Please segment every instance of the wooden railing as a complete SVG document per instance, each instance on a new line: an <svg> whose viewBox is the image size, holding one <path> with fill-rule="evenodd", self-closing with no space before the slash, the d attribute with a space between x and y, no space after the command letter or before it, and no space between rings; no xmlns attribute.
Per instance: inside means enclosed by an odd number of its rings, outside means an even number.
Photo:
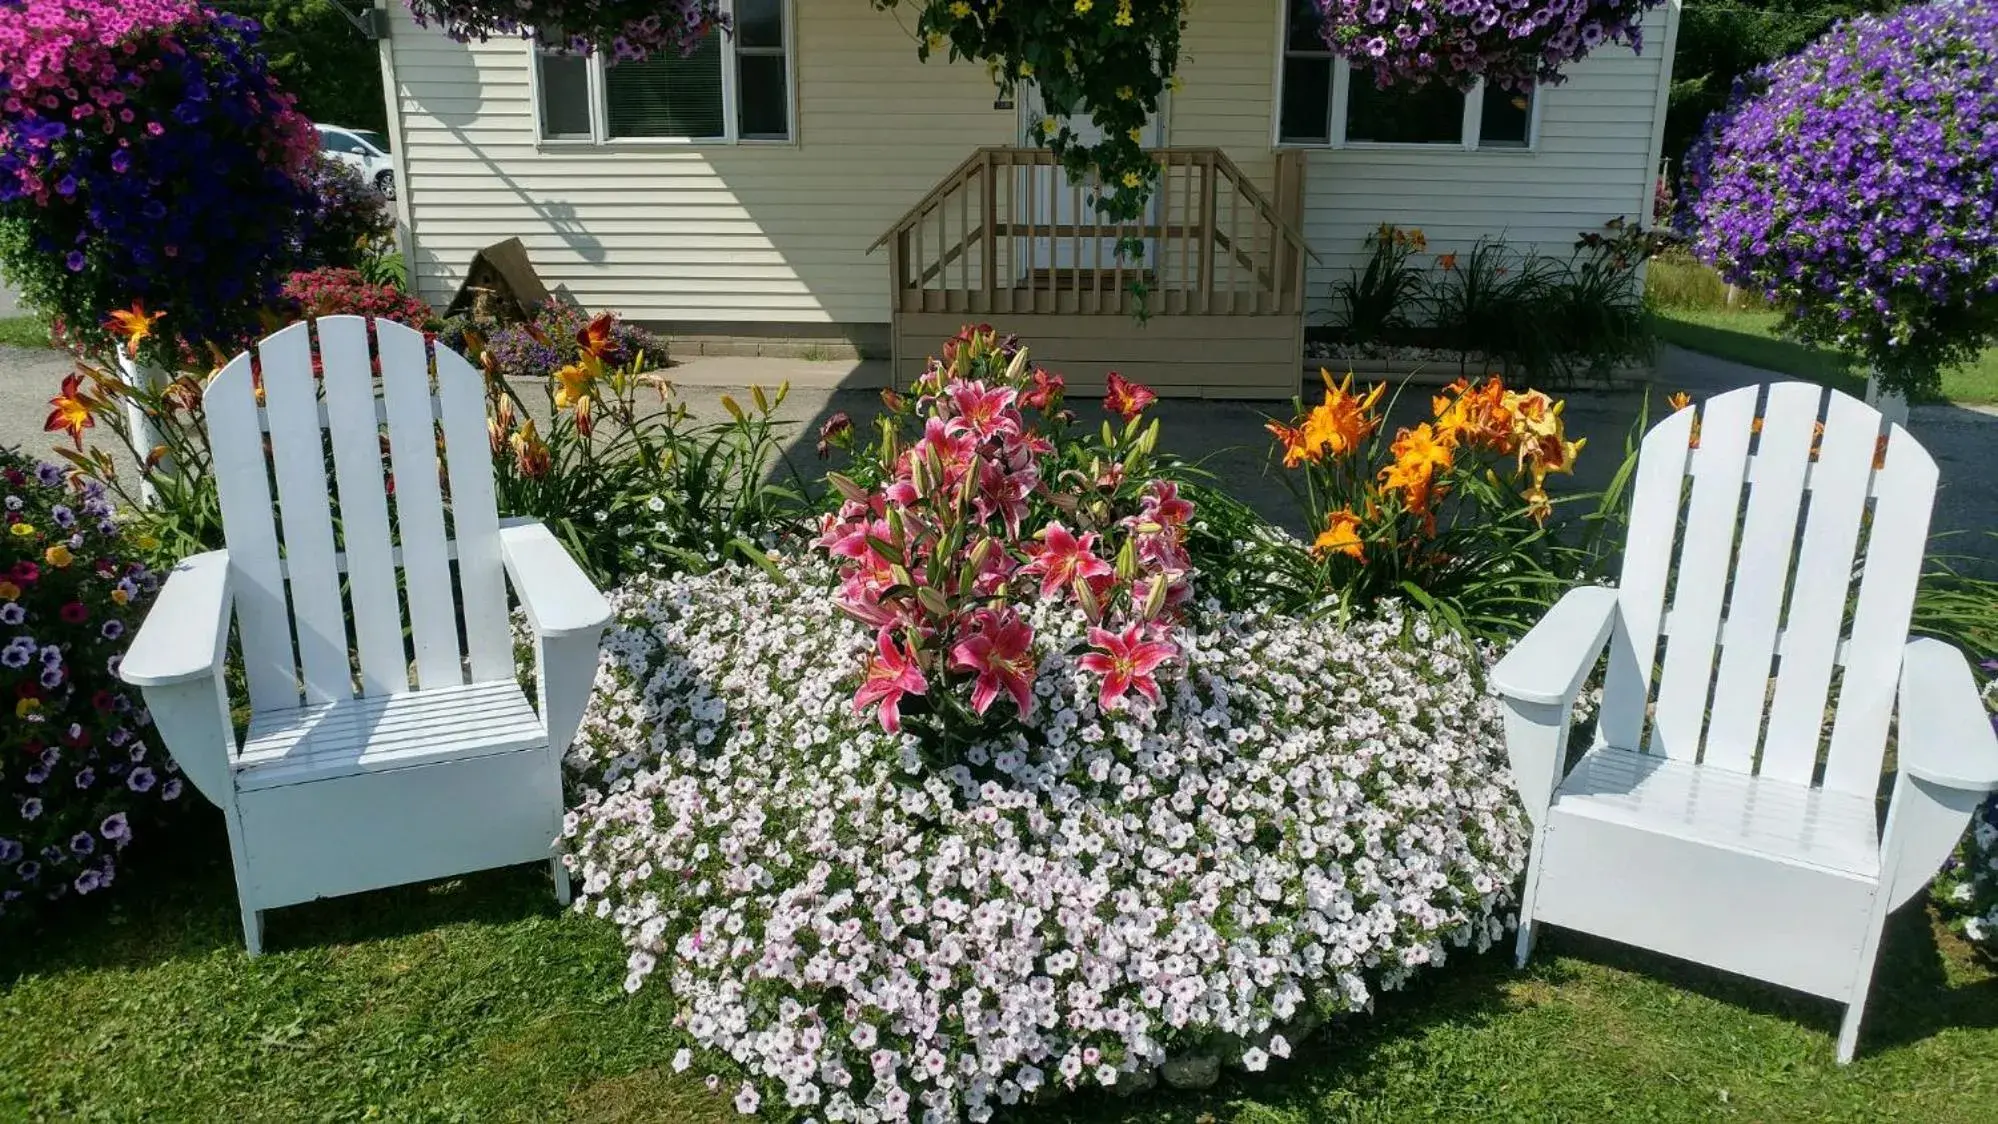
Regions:
<svg viewBox="0 0 1998 1124"><path fill-rule="evenodd" d="M1297 315L1302 310L1306 243L1293 222L1218 148L1165 148L1151 152L1161 171L1143 217L1128 222L1109 221L1097 207L1098 181L1072 182L1047 149L988 147L975 152L911 209L870 250L888 247L896 310L976 315L1022 313L1149 315ZM1280 197L1295 195L1298 164L1279 160L1277 189Z"/></svg>

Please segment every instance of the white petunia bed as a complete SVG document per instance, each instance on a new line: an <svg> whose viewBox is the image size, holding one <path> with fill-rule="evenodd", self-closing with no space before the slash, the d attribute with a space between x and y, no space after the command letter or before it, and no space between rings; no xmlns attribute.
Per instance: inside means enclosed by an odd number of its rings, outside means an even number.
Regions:
<svg viewBox="0 0 1998 1124"><path fill-rule="evenodd" d="M1140 1089L1164 1066L1169 1079L1201 1081L1217 1057L1259 1070L1332 1012L1361 1009L1455 947L1488 948L1513 921L1513 885L1524 861L1528 832L1505 779L1498 707L1474 684L1468 648L1399 617L1349 625L1197 611L1183 633L1184 661L1161 672L1162 704L1106 715L1096 708L1096 680L1074 666L1058 637L1082 638L1082 618L1039 609L1034 632L1055 641L1038 669L1035 730L966 751L960 764L938 769L909 737L889 735L851 709L855 669L870 635L833 610L833 571L816 560L784 559L782 581L755 567L637 582L619 591L596 698L570 758L580 796L565 825L564 851L581 884L577 908L618 924L630 949L628 988L666 987L707 1068L736 1074L736 1105L840 1121L988 1119L996 1109L1089 1084Z"/></svg>

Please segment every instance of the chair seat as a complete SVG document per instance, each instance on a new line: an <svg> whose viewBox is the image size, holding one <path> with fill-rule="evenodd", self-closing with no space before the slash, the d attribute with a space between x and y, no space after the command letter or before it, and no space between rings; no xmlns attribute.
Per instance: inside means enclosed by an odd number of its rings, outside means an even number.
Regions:
<svg viewBox="0 0 1998 1124"><path fill-rule="evenodd" d="M1850 875L1878 878L1880 845L1873 799L1631 751L1599 746L1585 755L1560 786L1552 807L1553 814L1581 816L1704 844Z"/></svg>
<svg viewBox="0 0 1998 1124"><path fill-rule="evenodd" d="M518 686L510 680L430 689L395 695L363 697L253 715L242 752L235 761L237 790L250 791L547 747L544 725Z"/></svg>

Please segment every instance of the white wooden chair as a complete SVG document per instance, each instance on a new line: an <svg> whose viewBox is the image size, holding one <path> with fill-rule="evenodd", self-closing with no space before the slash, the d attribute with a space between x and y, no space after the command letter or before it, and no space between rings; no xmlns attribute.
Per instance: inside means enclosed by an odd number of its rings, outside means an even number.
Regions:
<svg viewBox="0 0 1998 1124"><path fill-rule="evenodd" d="M1762 388L1742 388L1667 417L1645 437L1636 471L1629 534L1618 587L1571 590L1495 669L1514 781L1535 827L1516 949L1523 966L1540 923L1573 928L1832 999L1847 1006L1836 1053L1843 1064L1853 1056L1885 916L1917 894L1945 861L1986 792L1998 787L1998 747L1963 655L1944 643L1907 637L1938 476L1933 459L1896 424L1875 467L1882 416L1853 398L1805 383L1771 385L1759 435L1753 431ZM1608 644L1608 669L1595 746L1566 770L1570 709ZM1883 831L1875 812L1891 724L1899 766Z"/></svg>
<svg viewBox="0 0 1998 1124"><path fill-rule="evenodd" d="M359 317L335 316L316 321L323 379L314 377L308 324L294 323L256 345L261 400L249 351L239 355L209 382L205 405L227 547L189 558L174 569L121 664L121 677L140 687L162 737L187 778L226 814L246 942L252 956L262 951L262 911L321 898L537 860L550 860L559 901L569 897L565 871L550 858L563 810L560 761L586 706L609 606L558 542L538 523L500 525L496 514L482 375L460 356L440 346L432 359L420 332L383 320L374 325L381 377L372 375L369 325ZM517 685L505 587L509 579L534 634L538 708ZM233 622L239 638L251 713L244 742L235 741L223 670Z"/></svg>

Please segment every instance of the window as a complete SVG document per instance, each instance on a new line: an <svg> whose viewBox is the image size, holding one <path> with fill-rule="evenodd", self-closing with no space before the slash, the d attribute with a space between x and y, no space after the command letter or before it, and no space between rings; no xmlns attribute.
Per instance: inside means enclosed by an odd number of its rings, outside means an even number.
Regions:
<svg viewBox="0 0 1998 1124"><path fill-rule="evenodd" d="M1331 51L1322 38L1322 18L1313 0L1291 0L1291 17L1286 25L1281 66L1278 139L1284 145L1409 144L1522 149L1531 148L1532 94L1520 95L1482 84L1467 96L1435 82L1419 88L1400 87L1380 88L1367 68L1354 68Z"/></svg>
<svg viewBox="0 0 1998 1124"><path fill-rule="evenodd" d="M362 152L361 146L351 137L343 133L327 131L320 131L321 149L328 152L346 154L358 154Z"/></svg>
<svg viewBox="0 0 1998 1124"><path fill-rule="evenodd" d="M715 143L782 142L792 140L792 33L788 0L723 0L734 21L734 34L713 33L687 56L670 53L608 66L601 57L545 48L536 49L539 136L544 141L593 142L643 140Z"/></svg>

